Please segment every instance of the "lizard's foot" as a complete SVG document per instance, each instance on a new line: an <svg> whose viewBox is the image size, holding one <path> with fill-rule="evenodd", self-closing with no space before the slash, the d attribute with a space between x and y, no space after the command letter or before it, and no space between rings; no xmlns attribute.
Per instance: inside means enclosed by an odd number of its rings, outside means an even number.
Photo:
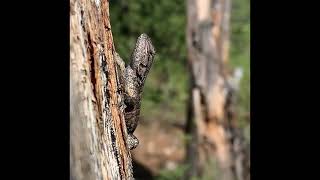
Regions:
<svg viewBox="0 0 320 180"><path fill-rule="evenodd" d="M128 141L129 149L131 150L136 148L139 144L139 140L132 134L128 134Z"/></svg>

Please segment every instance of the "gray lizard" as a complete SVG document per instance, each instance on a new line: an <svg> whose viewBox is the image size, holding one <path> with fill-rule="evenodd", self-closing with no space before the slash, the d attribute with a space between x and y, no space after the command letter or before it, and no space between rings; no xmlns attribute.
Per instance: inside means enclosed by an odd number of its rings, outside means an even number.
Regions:
<svg viewBox="0 0 320 180"><path fill-rule="evenodd" d="M141 101L144 84L149 71L153 63L154 58L155 54L155 50L150 38L146 34L142 33L138 38L135 47L131 56L130 63L125 68L125 62L121 58L118 53L115 52L115 59L120 70L118 71L120 80L120 85L123 90L124 94L125 114L125 119L128 135L127 140L130 151L131 150L137 147L139 143L139 141L133 134L138 124L139 120Z"/></svg>

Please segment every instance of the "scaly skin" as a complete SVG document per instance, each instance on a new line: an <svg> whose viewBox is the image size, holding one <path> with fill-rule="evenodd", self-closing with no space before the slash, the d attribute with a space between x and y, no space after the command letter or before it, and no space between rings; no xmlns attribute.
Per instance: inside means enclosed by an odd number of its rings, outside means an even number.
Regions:
<svg viewBox="0 0 320 180"><path fill-rule="evenodd" d="M154 58L155 54L155 50L150 38L145 34L141 34L138 38L136 43L135 48L132 54L130 63L126 68L124 62L116 52L115 58L119 66L121 75L120 80L123 85L124 89L124 103L126 107L125 110L125 117L126 125L128 133L128 141L129 149L131 150L137 147L139 143L138 139L133 135L133 133L138 125L140 112L141 100L144 85L146 78L153 63Z"/></svg>

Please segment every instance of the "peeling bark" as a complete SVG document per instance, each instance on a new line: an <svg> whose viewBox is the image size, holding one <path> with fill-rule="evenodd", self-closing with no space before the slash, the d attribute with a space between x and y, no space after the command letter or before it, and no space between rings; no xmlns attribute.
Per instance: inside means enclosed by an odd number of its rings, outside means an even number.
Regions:
<svg viewBox="0 0 320 180"><path fill-rule="evenodd" d="M98 0L94 1L84 0L71 0L70 5L70 139L70 165L71 177L73 180L124 179L133 179L132 168L131 155L126 143L127 131L125 125L123 110L120 103L124 97L118 89L116 67L115 59L113 55L115 51L111 29L109 13L109 2L105 0Z"/></svg>

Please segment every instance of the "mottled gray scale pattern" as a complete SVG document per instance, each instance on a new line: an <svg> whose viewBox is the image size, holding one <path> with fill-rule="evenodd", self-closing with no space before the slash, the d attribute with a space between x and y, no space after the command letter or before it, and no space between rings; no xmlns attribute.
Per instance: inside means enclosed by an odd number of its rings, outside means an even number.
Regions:
<svg viewBox="0 0 320 180"><path fill-rule="evenodd" d="M150 38L145 34L141 34L138 38L135 47L131 56L131 60L129 65L124 69L124 62L116 52L115 56L116 60L123 78L119 79L123 79L121 83L124 87L124 103L126 107L125 110L125 117L126 125L128 132L128 144L130 149L133 149L137 147L139 143L138 139L133 135L133 133L138 125L140 112L141 100L144 84L147 76L153 63L154 58L155 54L155 49L152 43Z"/></svg>
<svg viewBox="0 0 320 180"><path fill-rule="evenodd" d="M150 38L145 34L143 34L138 37L131 59L131 61L130 65L137 75L138 81L141 86L143 86L148 73L152 65L155 54L155 50ZM142 87L140 90L142 91Z"/></svg>
<svg viewBox="0 0 320 180"><path fill-rule="evenodd" d="M128 134L128 139L127 137L129 148L130 150L135 149L139 144L139 140L132 134Z"/></svg>

